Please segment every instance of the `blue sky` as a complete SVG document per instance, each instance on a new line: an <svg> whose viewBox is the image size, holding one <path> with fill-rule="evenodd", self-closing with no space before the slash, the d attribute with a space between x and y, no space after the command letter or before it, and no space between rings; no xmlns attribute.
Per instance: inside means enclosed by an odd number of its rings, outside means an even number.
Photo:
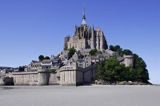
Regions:
<svg viewBox="0 0 160 106"><path fill-rule="evenodd" d="M101 27L105 34L108 44L112 44L114 45L119 44L122 48L131 49L135 53L136 53L144 59L148 67L150 76L150 81L153 83L160 83L160 31L160 0L0 0L0 66L11 66L16 67L16 66L29 64L31 60L36 59L40 54L49 55L56 54L60 52L63 48L63 43L65 35L72 35L74 32L75 25L80 25L83 11L83 8L85 8L88 26L89 25L96 27Z"/></svg>

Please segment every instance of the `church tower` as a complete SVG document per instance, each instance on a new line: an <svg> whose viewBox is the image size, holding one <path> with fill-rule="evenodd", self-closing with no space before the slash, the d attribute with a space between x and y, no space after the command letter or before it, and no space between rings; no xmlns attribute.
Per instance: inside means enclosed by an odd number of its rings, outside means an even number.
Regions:
<svg viewBox="0 0 160 106"><path fill-rule="evenodd" d="M76 50L87 49L96 49L101 51L106 49L108 48L106 40L103 32L100 28L94 29L94 27L91 27L87 25L85 12L84 11L82 18L82 20L80 26L76 26L75 28L75 32L73 36L71 37L69 36L65 38L65 42L64 43L65 47L64 47L66 50L71 48L75 48Z"/></svg>

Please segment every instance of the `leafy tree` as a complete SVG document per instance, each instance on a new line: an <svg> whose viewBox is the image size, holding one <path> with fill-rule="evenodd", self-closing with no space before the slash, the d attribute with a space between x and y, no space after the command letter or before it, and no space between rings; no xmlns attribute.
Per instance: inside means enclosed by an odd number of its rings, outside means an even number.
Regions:
<svg viewBox="0 0 160 106"><path fill-rule="evenodd" d="M39 61L43 61L45 57L43 56L45 55L40 55L39 57Z"/></svg>
<svg viewBox="0 0 160 106"><path fill-rule="evenodd" d="M124 65L120 64L116 58L117 57L113 57L97 65L96 78L99 79L106 81L112 82L121 81L137 81L141 82L148 83L149 77L149 75L146 64L143 59L136 54L133 54L131 50L127 49L124 49L124 50L118 45L115 46L111 45L110 45L109 49L116 52L121 56L126 55L133 55L134 59L133 67L125 67Z"/></svg>
<svg viewBox="0 0 160 106"><path fill-rule="evenodd" d="M124 50L118 45L112 46L114 45L110 45L109 49L116 52L121 56L126 55L132 55L133 54L131 50L127 49L124 49Z"/></svg>
<svg viewBox="0 0 160 106"><path fill-rule="evenodd" d="M88 53L92 56L95 56L97 53L97 49L93 49Z"/></svg>
<svg viewBox="0 0 160 106"><path fill-rule="evenodd" d="M39 61L48 60L50 60L50 57L48 56L40 55L39 57Z"/></svg>
<svg viewBox="0 0 160 106"><path fill-rule="evenodd" d="M96 77L96 79L100 79L106 81L108 81L112 83L112 82L121 81L125 79L124 76L124 74L127 74L123 71L127 71L126 70L125 66L120 64L116 58L113 57L111 58L107 60L106 60L97 66Z"/></svg>
<svg viewBox="0 0 160 106"><path fill-rule="evenodd" d="M146 65L142 58L141 59L138 55L134 54L134 65L135 63L134 67L125 67L124 65L120 64L118 60L114 57L112 57L97 65L96 75L96 79L101 80L107 81L111 83L119 81L136 81L141 82L148 83L149 77L148 70L146 69Z"/></svg>
<svg viewBox="0 0 160 106"><path fill-rule="evenodd" d="M69 51L68 56L69 59L73 56L76 51L74 48L71 48L67 50Z"/></svg>
<svg viewBox="0 0 160 106"><path fill-rule="evenodd" d="M50 60L50 58L51 57L47 56L43 59L48 60Z"/></svg>
<svg viewBox="0 0 160 106"><path fill-rule="evenodd" d="M123 51L122 48L118 45L115 46L111 45L109 47L110 51L111 50L115 52L117 52L121 57L123 55Z"/></svg>
<svg viewBox="0 0 160 106"><path fill-rule="evenodd" d="M110 44L109 49L113 51L118 51L120 48L120 46L118 45L115 46L111 45Z"/></svg>
<svg viewBox="0 0 160 106"><path fill-rule="evenodd" d="M123 54L126 55L132 55L133 54L131 50L127 49L125 49L124 51L123 49Z"/></svg>
<svg viewBox="0 0 160 106"><path fill-rule="evenodd" d="M133 54L134 58L134 68L140 68L138 67L146 68L146 64L143 59L136 54Z"/></svg>
<svg viewBox="0 0 160 106"><path fill-rule="evenodd" d="M140 81L144 82L148 82L149 78L149 74L147 69L146 66L147 68L146 64L143 59L136 54L134 54L134 68L133 66L134 70L134 71L137 76L137 80Z"/></svg>
<svg viewBox="0 0 160 106"><path fill-rule="evenodd" d="M20 72L24 72L25 70L25 66L19 66L18 71Z"/></svg>

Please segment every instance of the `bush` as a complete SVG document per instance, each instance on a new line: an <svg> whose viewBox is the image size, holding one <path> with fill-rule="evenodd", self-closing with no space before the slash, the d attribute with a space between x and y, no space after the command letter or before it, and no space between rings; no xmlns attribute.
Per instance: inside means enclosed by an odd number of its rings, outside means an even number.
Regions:
<svg viewBox="0 0 160 106"><path fill-rule="evenodd" d="M93 49L88 53L92 56L95 56L97 53L97 49Z"/></svg>
<svg viewBox="0 0 160 106"><path fill-rule="evenodd" d="M56 70L54 69L50 69L49 72L52 73L56 73Z"/></svg>
<svg viewBox="0 0 160 106"><path fill-rule="evenodd" d="M76 51L74 48L71 48L67 50L69 51L68 56L69 59L73 56Z"/></svg>

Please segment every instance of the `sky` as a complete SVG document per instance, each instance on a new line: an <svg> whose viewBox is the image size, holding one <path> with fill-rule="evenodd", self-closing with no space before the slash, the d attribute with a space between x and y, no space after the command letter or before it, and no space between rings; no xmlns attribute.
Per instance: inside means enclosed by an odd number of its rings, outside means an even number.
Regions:
<svg viewBox="0 0 160 106"><path fill-rule="evenodd" d="M21 65L25 65L29 64L32 60L36 60L40 54L51 56L49 55L57 54L63 50L64 40L65 35L73 35L75 27L75 25L80 25L82 18L83 10L85 7L86 18L87 24L96 27L100 27L104 31L107 41L109 45L119 45L125 49L129 49L143 58L147 65L149 72L150 78L150 82L157 84L160 84L160 19L160 0L0 0L0 66L9 66L16 67Z"/></svg>

